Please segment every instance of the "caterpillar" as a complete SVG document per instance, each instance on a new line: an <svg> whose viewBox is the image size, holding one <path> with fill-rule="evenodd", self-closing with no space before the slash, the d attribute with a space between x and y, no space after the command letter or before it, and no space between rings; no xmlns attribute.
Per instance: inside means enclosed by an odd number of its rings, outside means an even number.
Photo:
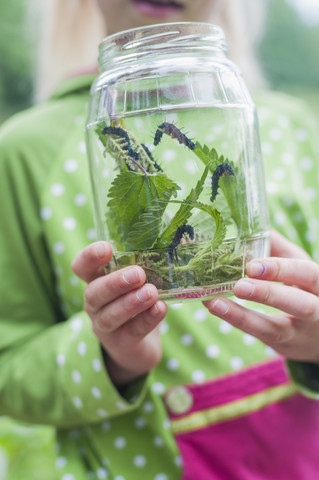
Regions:
<svg viewBox="0 0 319 480"><path fill-rule="evenodd" d="M157 146L160 142L164 133L168 135L173 139L177 139L179 143L184 145L190 149L193 150L195 149L195 143L190 140L186 135L182 133L180 129L179 129L172 123L167 122L163 122L163 123L159 125L156 131L153 142L154 146Z"/></svg>
<svg viewBox="0 0 319 480"><path fill-rule="evenodd" d="M152 162L153 165L157 171L162 172L163 172L162 168L158 165L151 153L147 146L145 144L141 144L141 145L149 158Z"/></svg>
<svg viewBox="0 0 319 480"><path fill-rule="evenodd" d="M219 181L222 176L227 175L231 175L235 176L235 173L231 165L226 163L222 163L218 165L213 173L212 177L211 188L212 195L211 195L210 199L213 203L217 195L219 186Z"/></svg>
<svg viewBox="0 0 319 480"><path fill-rule="evenodd" d="M107 134L117 136L124 139L125 140L125 144L123 145L123 149L127 151L129 157L133 158L133 159L137 160L139 159L139 155L131 146L131 144L130 139L128 134L125 130L120 127L107 126L102 129L101 133L103 134Z"/></svg>
<svg viewBox="0 0 319 480"><path fill-rule="evenodd" d="M168 258L171 263L173 262L174 258L174 252L176 257L176 249L179 244L180 244L182 238L186 233L192 241L194 238L194 228L190 225L182 224L184 225L179 226L176 231L173 239L171 243L168 247Z"/></svg>
<svg viewBox="0 0 319 480"><path fill-rule="evenodd" d="M103 134L114 135L123 138L126 142L126 146L127 148L130 147L130 140L128 135L126 131L120 127L106 126L102 129L101 133Z"/></svg>

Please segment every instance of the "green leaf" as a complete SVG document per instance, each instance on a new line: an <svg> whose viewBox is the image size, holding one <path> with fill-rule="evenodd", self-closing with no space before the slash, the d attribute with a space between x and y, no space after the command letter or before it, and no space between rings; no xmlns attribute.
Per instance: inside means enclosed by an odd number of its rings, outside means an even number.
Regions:
<svg viewBox="0 0 319 480"><path fill-rule="evenodd" d="M201 146L199 142L196 142L196 147L193 151L196 156L206 165L210 164L210 171L214 171L217 166L220 162L219 157L217 151L213 148L210 150L206 145L202 146Z"/></svg>
<svg viewBox="0 0 319 480"><path fill-rule="evenodd" d="M226 234L226 226L223 220L221 213L216 209L211 206L204 204L200 202L195 202L193 206L207 213L214 219L215 225L215 232L213 237L210 242L205 242L198 250L195 256L190 260L188 264L182 267L178 267L177 270L180 271L194 270L205 269L207 266L206 262L212 258L212 250L217 249L221 244L225 238Z"/></svg>
<svg viewBox="0 0 319 480"><path fill-rule="evenodd" d="M151 248L154 244L160 232L161 228L161 221L167 202L166 203L162 201L156 207L155 200L151 209L140 215L140 220L134 225L130 231L126 240L126 244L129 249L138 250L143 250Z"/></svg>
<svg viewBox="0 0 319 480"><path fill-rule="evenodd" d="M225 238L226 234L226 226L224 222L223 218L221 214L217 209L213 209L210 215L214 218L216 227L214 236L211 242L212 248L216 248L222 243Z"/></svg>
<svg viewBox="0 0 319 480"><path fill-rule="evenodd" d="M161 218L172 195L176 196L179 186L166 176L161 174L155 175L142 175L138 173L130 171L122 171L114 180L108 194L109 200L108 205L111 218L115 218L118 226L117 234L114 240L125 245L125 250L135 250L151 248L156 239L161 227Z"/></svg>
<svg viewBox="0 0 319 480"><path fill-rule="evenodd" d="M231 213L231 215L239 229L243 227L242 223L244 220L241 212L239 208L242 203L239 201L238 194L238 177L237 170L233 162L221 155L220 157L214 148L210 150L206 145L202 147L197 141L194 152L206 166L210 161L210 172L213 174L217 166L222 163L227 163L231 165L235 172L235 176L230 175L220 178L219 183L220 188L226 200Z"/></svg>
<svg viewBox="0 0 319 480"><path fill-rule="evenodd" d="M185 204L191 206L192 208L196 208L210 215L215 221L215 233L211 243L212 246L215 247L219 246L224 239L226 234L226 226L223 220L223 218L220 212L212 206L205 204L201 202L183 201L174 200L171 202Z"/></svg>
<svg viewBox="0 0 319 480"><path fill-rule="evenodd" d="M200 179L195 187L190 192L185 201L181 202L181 206L172 219L167 227L161 235L156 244L156 248L163 248L167 247L171 243L175 233L178 227L186 223L189 217L191 216L194 205L197 200L202 192L204 185L206 179L210 168L210 163L208 163Z"/></svg>

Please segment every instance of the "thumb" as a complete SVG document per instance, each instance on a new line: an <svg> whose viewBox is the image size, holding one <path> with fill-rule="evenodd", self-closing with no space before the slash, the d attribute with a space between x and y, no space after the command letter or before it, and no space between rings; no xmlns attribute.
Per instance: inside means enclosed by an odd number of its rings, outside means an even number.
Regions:
<svg viewBox="0 0 319 480"><path fill-rule="evenodd" d="M108 263L112 256L112 250L111 246L108 242L100 241L89 245L79 252L72 262L71 267L74 273L78 276L83 280L88 283L97 278L105 274L103 266Z"/></svg>

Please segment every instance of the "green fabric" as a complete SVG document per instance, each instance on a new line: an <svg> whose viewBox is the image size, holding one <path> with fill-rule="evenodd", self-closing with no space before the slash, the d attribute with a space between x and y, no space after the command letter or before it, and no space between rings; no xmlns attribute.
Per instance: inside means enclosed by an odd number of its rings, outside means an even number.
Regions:
<svg viewBox="0 0 319 480"><path fill-rule="evenodd" d="M100 345L92 331L90 319L82 309L84 285L71 271L70 264L76 253L95 238L92 214L92 203L84 138L84 129L89 88L93 77L84 77L64 83L49 101L11 119L2 128L0 135L0 215L3 226L0 239L0 266L3 273L0 282L0 372L0 413L20 421L57 427L56 479L79 480L90 478L110 478L118 480L139 480L143 478L160 480L181 478L181 465L178 449L169 428L169 424L161 396L172 385L198 382L241 369L256 362L272 357L275 353L256 339L233 328L229 324L211 316L200 302L170 305L166 319L161 324L163 358L159 366L122 396L112 385L103 366ZM319 197L317 192L319 151L315 121L302 103L284 95L264 92L255 96L259 111L266 178L272 225L319 260ZM305 393L316 396L316 389L310 392L306 381ZM298 385L303 383L298 363ZM186 172L191 173L191 164L186 163ZM267 307L257 306L258 310L267 311ZM249 302L241 302L254 308Z"/></svg>

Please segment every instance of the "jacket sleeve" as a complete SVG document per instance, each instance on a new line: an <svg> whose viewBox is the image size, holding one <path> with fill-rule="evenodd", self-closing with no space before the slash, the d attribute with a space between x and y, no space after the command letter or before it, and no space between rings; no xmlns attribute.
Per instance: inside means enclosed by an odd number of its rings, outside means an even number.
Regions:
<svg viewBox="0 0 319 480"><path fill-rule="evenodd" d="M147 379L143 378L121 394L112 384L105 370L99 342L92 332L90 320L84 311L70 318L65 318L60 308L55 283L55 279L39 216L39 191L52 163L52 152L56 146L57 138L51 140L46 137L45 148L41 140L31 143L27 123L23 121L16 122L14 126L3 127L0 136L0 273L0 414L30 423L54 425L63 428L83 425L124 413L135 408L141 401ZM41 125L38 121L39 129L38 139L45 138L41 133Z"/></svg>

